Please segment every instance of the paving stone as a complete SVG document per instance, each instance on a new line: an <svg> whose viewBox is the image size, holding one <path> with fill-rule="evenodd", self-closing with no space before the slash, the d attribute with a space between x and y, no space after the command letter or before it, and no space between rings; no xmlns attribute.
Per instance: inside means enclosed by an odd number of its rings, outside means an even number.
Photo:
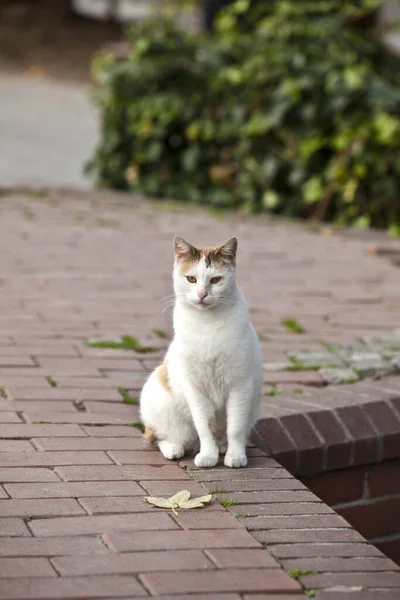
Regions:
<svg viewBox="0 0 400 600"><path fill-rule="evenodd" d="M178 527L168 514L151 514L139 513L137 514L131 514L99 516L73 517L52 518L44 519L34 519L30 521L29 526L34 535L47 537L54 536L63 536L93 534L99 534L108 532L125 530L134 531L156 531L174 529Z"/></svg>
<svg viewBox="0 0 400 600"><path fill-rule="evenodd" d="M42 468L1 468L0 466L0 479L3 483L12 482L21 482L25 483L30 482L59 482L60 479L53 470Z"/></svg>
<svg viewBox="0 0 400 600"><path fill-rule="evenodd" d="M72 537L48 538L27 537L21 538L4 537L0 539L0 556L16 557L21 556L37 556L41 557L45 556L52 557L57 556L78 555L109 554L109 551L99 537L83 536L74 536Z"/></svg>
<svg viewBox="0 0 400 600"><path fill-rule="evenodd" d="M356 372L350 368L330 368L327 367L319 369L319 373L326 382L327 383L333 385L337 385L356 382L359 378L360 374Z"/></svg>
<svg viewBox="0 0 400 600"><path fill-rule="evenodd" d="M8 579L13 578L19 579L24 578L51 577L55 577L58 575L46 558L27 558L0 558L0 595L1 593L1 579L4 578Z"/></svg>
<svg viewBox="0 0 400 600"><path fill-rule="evenodd" d="M6 518L0 517L0 538L5 537L13 537L30 536L31 534L25 523L22 519L12 518Z"/></svg>
<svg viewBox="0 0 400 600"><path fill-rule="evenodd" d="M67 465L89 465L112 464L112 461L105 452L89 452L82 451L78 452L49 452L45 453L17 452L8 452L0 453L0 464L2 468L7 467L32 467Z"/></svg>
<svg viewBox="0 0 400 600"><path fill-rule="evenodd" d="M115 533L107 534L105 538L110 547L117 552L161 550L226 548L261 548L260 543L243 528L235 530L223 530L163 531L159 531L156 536L143 532L137 531L134 536L128 533L121 531Z"/></svg>
<svg viewBox="0 0 400 600"><path fill-rule="evenodd" d="M169 573L157 572L143 575L139 578L154 596L162 593L174 593L187 594L191 592L208 592L231 591L244 592L269 590L271 593L296 591L301 589L298 583L279 570L271 569L230 569L211 572L189 571L183 572L177 577Z"/></svg>
<svg viewBox="0 0 400 600"><path fill-rule="evenodd" d="M1 580L0 600L86 600L102 598L106 598L112 595L118 598L125 597L146 597L146 591L139 583L135 577L119 576L94 576L90 577L75 577L43 579L5 579Z"/></svg>
<svg viewBox="0 0 400 600"><path fill-rule="evenodd" d="M107 481L130 480L154 480L159 479L182 480L187 481L187 474L174 466L155 466L151 465L119 466L103 465L105 466L74 466L58 467L54 470L59 474L61 479L68 481Z"/></svg>
<svg viewBox="0 0 400 600"><path fill-rule="evenodd" d="M82 508L75 499L40 499L13 499L11 500L0 500L0 514L4 517L29 517L65 515L80 515L85 514Z"/></svg>
<svg viewBox="0 0 400 600"><path fill-rule="evenodd" d="M306 367L332 367L339 366L343 364L339 357L333 353L329 352L318 352L296 351L288 351L288 356L295 364L297 363L303 365Z"/></svg>
<svg viewBox="0 0 400 600"><path fill-rule="evenodd" d="M180 571L195 569L213 569L215 565L199 550L183 550L182 551L129 553L119 554L88 556L64 556L53 559L52 563L60 574L64 576L76 576L118 574L129 574L156 571L176 571L178 565Z"/></svg>
<svg viewBox="0 0 400 600"><path fill-rule="evenodd" d="M43 424L16 424L6 425L0 424L0 438L7 439L27 439L41 437L85 437L85 433L78 425L70 424L61 425Z"/></svg>
<svg viewBox="0 0 400 600"><path fill-rule="evenodd" d="M279 563L270 556L269 553L261 549L214 549L212 550L207 550L206 554L218 568L279 568Z"/></svg>
<svg viewBox="0 0 400 600"><path fill-rule="evenodd" d="M11 498L65 498L72 497L79 498L103 496L123 496L126 503L126 497L135 496L143 497L144 491L136 482L131 481L99 482L59 482L50 483L11 483L4 486ZM101 499L105 501L106 497Z"/></svg>
<svg viewBox="0 0 400 600"><path fill-rule="evenodd" d="M395 365L381 359L376 360L361 360L353 364L353 369L359 376L363 378L368 377L374 377L378 375L390 374L396 371Z"/></svg>

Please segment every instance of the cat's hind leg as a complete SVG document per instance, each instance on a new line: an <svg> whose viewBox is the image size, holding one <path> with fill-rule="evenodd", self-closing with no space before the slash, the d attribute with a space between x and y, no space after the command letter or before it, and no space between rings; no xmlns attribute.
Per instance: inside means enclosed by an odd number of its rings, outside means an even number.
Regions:
<svg viewBox="0 0 400 600"><path fill-rule="evenodd" d="M143 388L140 400L140 411L142 420L145 426L144 438L148 441L156 441L161 452L166 459L171 460L182 458L193 442L195 432L189 411L180 405L179 400L174 396L169 384L166 362L152 373Z"/></svg>

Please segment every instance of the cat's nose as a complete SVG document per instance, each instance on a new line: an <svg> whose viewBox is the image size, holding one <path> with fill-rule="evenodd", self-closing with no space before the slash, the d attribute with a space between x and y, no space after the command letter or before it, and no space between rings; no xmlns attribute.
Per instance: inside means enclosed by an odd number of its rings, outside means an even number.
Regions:
<svg viewBox="0 0 400 600"><path fill-rule="evenodd" d="M208 296L208 292L207 290L203 290L198 292L198 295L201 301L202 301Z"/></svg>

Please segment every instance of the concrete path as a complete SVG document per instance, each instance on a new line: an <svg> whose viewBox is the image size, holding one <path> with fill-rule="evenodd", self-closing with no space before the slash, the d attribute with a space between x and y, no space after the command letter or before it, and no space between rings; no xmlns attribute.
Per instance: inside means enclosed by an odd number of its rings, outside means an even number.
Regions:
<svg viewBox="0 0 400 600"><path fill-rule="evenodd" d="M202 600L285 600L304 597L298 582L288 576L259 539L281 539L284 529L289 540L299 540L297 502L309 517L303 519L301 529L327 530L325 541L364 541L344 520L320 502L273 460L252 448L247 470L195 470L190 460L179 465L165 461L158 452L142 443L135 400L149 371L159 363L168 344L170 314L161 312L163 302L171 293L172 237L177 233L197 244L216 245L236 233L239 238L238 277L249 301L255 326L260 334L265 360L282 361L287 350L321 347L317 340L349 342L359 333L383 331L400 322L398 270L386 261L367 254L367 244L352 239L326 238L291 225L253 223L242 218L215 220L202 213L185 214L164 210L130 197L121 202L109 193L65 197L55 194L35 199L15 194L0 200L0 396L0 599L75 599L157 597ZM149 494L167 496L184 489L200 496L208 491L249 492L252 518L240 518L249 510L239 502L234 512L214 501L205 509L176 515L144 504L143 497ZM124 334L135 336L141 347L152 347L149 352L90 348L87 343L93 336L115 339ZM286 387L319 383L316 373L286 371ZM297 319L306 331L296 335L281 324L283 318ZM339 567L329 575L332 588L341 586L344 576ZM266 370L265 390L270 389L271 377ZM285 496L285 513L279 506ZM321 595L332 600L341 595Z"/></svg>
<svg viewBox="0 0 400 600"><path fill-rule="evenodd" d="M0 74L0 187L41 185L42 186L64 186L76 188L87 188L91 186L90 180L83 175L82 169L85 162L91 155L96 144L98 127L95 110L89 97L89 87L82 85L43 81Z"/></svg>

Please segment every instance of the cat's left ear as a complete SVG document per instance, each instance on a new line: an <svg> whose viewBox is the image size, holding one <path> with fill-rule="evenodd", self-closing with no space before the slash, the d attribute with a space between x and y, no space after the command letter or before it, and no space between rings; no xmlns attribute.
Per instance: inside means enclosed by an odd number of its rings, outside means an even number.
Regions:
<svg viewBox="0 0 400 600"><path fill-rule="evenodd" d="M224 244L218 248L218 253L222 255L225 259L234 264L236 260L236 257L238 245L238 241L236 237L233 237Z"/></svg>
<svg viewBox="0 0 400 600"><path fill-rule="evenodd" d="M190 244L180 237L174 237L174 248L175 258L178 262L190 256L195 256L198 252L196 248Z"/></svg>

